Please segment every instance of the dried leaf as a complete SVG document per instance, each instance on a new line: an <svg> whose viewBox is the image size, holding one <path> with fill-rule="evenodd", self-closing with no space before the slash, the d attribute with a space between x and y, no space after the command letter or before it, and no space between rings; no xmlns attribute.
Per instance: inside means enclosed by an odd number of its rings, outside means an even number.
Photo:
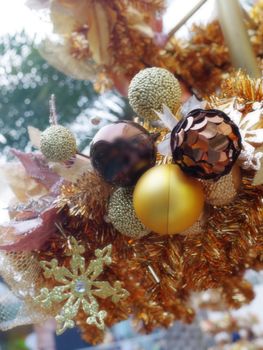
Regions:
<svg viewBox="0 0 263 350"><path fill-rule="evenodd" d="M154 33L151 27L146 22L145 17L145 13L142 12L130 6L127 9L126 14L128 25L130 28L136 30L142 34L150 38L154 38Z"/></svg>
<svg viewBox="0 0 263 350"><path fill-rule="evenodd" d="M8 251L29 251L37 249L40 249L49 238L56 230L54 223L58 216L56 208L52 207L43 212L40 216L29 220L23 221L17 221L13 220L7 223L0 226L0 249Z"/></svg>
<svg viewBox="0 0 263 350"><path fill-rule="evenodd" d="M52 2L51 9L51 18L54 28L55 33L62 35L64 37L70 37L77 27L85 25L88 25L87 38L91 53L92 51L94 61L98 64L110 64L110 55L108 51L112 28L116 20L116 15L114 11L109 8L106 4L104 5L97 1L81 1L83 0L67 1L56 0ZM68 52L66 57L68 56L69 52L68 44L66 44L67 50ZM74 65L81 64L77 60ZM50 42L48 46L52 46ZM63 60L61 62L63 65Z"/></svg>
<svg viewBox="0 0 263 350"><path fill-rule="evenodd" d="M39 198L35 199L30 198L26 203L18 203L12 204L11 202L8 208L9 214L11 218L16 220L17 221L23 221L35 218L40 215L40 214L51 206L54 201L56 197L54 196L46 195Z"/></svg>
<svg viewBox="0 0 263 350"><path fill-rule="evenodd" d="M164 10L166 6L166 1L162 0L130 0L129 3L141 11L146 11L144 12L152 13L159 12Z"/></svg>
<svg viewBox="0 0 263 350"><path fill-rule="evenodd" d="M183 116L185 116L191 111L195 109L205 109L207 102L202 100L197 99L196 96L191 96L183 105L180 111Z"/></svg>
<svg viewBox="0 0 263 350"><path fill-rule="evenodd" d="M85 158L81 156L77 155L73 165L69 167L66 165L62 163L54 163L50 166L53 171L64 179L71 182L75 182L78 178L86 172L92 169L92 167L89 159Z"/></svg>
<svg viewBox="0 0 263 350"><path fill-rule="evenodd" d="M69 46L63 42L63 43L52 42L52 41L47 39L43 41L39 49L41 55L49 64L53 66L58 70L67 75L75 79L82 80L94 80L97 74L99 74L99 70L95 63L93 59L77 60L71 56Z"/></svg>
<svg viewBox="0 0 263 350"><path fill-rule="evenodd" d="M241 121L239 125L240 129L246 131L250 130L257 129L257 124L260 123L262 117L262 113L263 113L262 109L257 109L259 110L256 110L247 114Z"/></svg>
<svg viewBox="0 0 263 350"><path fill-rule="evenodd" d="M50 189L54 186L61 181L61 177L51 170L48 165L43 155L39 153L24 153L16 149L12 149L12 153L18 158L24 167L28 175L47 188Z"/></svg>
<svg viewBox="0 0 263 350"><path fill-rule="evenodd" d="M24 168L20 163L16 162L2 164L0 170L0 177L3 182L4 186L9 186L14 194L17 200L21 202L27 202L29 198L38 198L47 194L48 193L47 188L33 179L29 177Z"/></svg>
<svg viewBox="0 0 263 350"><path fill-rule="evenodd" d="M240 100L241 96L250 96L249 93L253 95L253 91L257 91L258 80L253 80L247 76L239 73L237 73L235 78L227 79L223 86L226 90L224 94L228 93L232 94L237 88L240 94L229 99L228 95L222 99L216 97L211 99L212 106L225 112L238 127L242 138L242 150L239 159L239 165L244 169L251 169L257 172L253 185L257 185L262 184L261 173L262 163L263 127L263 108L261 103L257 102L251 103L251 99L247 102L244 100ZM253 87L254 90L250 91Z"/></svg>
<svg viewBox="0 0 263 350"><path fill-rule="evenodd" d="M163 105L163 110L162 112L154 111L163 123L169 130L173 130L173 128L177 125L178 121L174 115L169 108L165 105Z"/></svg>
<svg viewBox="0 0 263 350"><path fill-rule="evenodd" d="M74 8L67 7L62 5L59 0L58 2L57 0L51 2L50 9L50 17L53 25L53 29L56 34L65 35L69 35L74 29L76 21L75 17L79 11L81 14L81 10L84 5L84 2L76 0L75 3L76 3Z"/></svg>
<svg viewBox="0 0 263 350"><path fill-rule="evenodd" d="M170 133L166 135L164 140L159 143L157 147L159 153L164 156L170 156L172 155L171 146L171 133Z"/></svg>
<svg viewBox="0 0 263 350"><path fill-rule="evenodd" d="M247 131L246 136L246 141L250 143L262 144L263 142L263 129L259 129L257 130Z"/></svg>
<svg viewBox="0 0 263 350"><path fill-rule="evenodd" d="M32 126L28 126L28 131L29 137L31 142L34 147L39 149L40 148L40 144L41 132L39 129Z"/></svg>
<svg viewBox="0 0 263 350"><path fill-rule="evenodd" d="M86 12L89 27L88 36L88 40L91 51L93 55L93 58L97 64L102 64L109 65L111 62L111 57L109 51L110 40L111 36L112 28L116 20L116 16L115 12L111 10L108 6L100 4L99 2L91 2L88 9L87 14Z"/></svg>
<svg viewBox="0 0 263 350"><path fill-rule="evenodd" d="M259 170L257 171L253 180L253 185L255 186L262 185L263 183L263 146L261 146L261 147L257 149L257 153L260 155L261 152L261 158L260 163L261 165Z"/></svg>

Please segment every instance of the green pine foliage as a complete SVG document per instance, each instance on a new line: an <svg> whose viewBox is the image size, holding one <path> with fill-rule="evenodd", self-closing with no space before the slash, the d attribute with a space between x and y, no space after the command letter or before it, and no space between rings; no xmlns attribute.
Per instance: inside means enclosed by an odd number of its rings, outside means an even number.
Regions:
<svg viewBox="0 0 263 350"><path fill-rule="evenodd" d="M0 151L7 154L10 147L15 147L19 149L31 149L28 143L27 126L31 125L43 130L48 126L49 108L49 98L53 92L56 96L56 101L59 123L73 128L76 132L79 139L79 146L82 150L87 146L96 130L102 125L94 127L90 121L97 113L102 114L105 109L106 120L102 119L102 124L125 117L129 119L131 111L127 108L127 101L121 98L117 93L112 92L100 97L94 90L91 82L75 80L59 72L43 59L35 46L35 42L23 32L12 36L0 37L0 126ZM113 99L113 106L109 106L106 99Z"/></svg>

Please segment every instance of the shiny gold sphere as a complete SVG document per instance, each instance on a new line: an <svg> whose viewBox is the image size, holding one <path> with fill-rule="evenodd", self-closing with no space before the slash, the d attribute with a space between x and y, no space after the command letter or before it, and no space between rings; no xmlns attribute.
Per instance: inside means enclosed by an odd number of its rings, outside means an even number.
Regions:
<svg viewBox="0 0 263 350"><path fill-rule="evenodd" d="M202 187L199 181L189 177L183 173L177 165L169 164L154 167L147 171L139 180L135 187L133 201L136 214L143 224L154 232L161 234L173 234L182 232L193 225L198 219L203 210L204 204L204 195Z"/></svg>

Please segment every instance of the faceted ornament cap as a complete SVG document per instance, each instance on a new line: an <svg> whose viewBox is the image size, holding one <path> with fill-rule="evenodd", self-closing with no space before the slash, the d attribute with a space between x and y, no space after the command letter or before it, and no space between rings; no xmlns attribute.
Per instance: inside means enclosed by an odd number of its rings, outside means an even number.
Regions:
<svg viewBox="0 0 263 350"><path fill-rule="evenodd" d="M224 175L228 174L231 170L241 151L241 136L238 128L224 112L217 110L207 110L197 109L192 111L176 125L171 134L171 147L174 162L180 166L182 170L194 177L202 179L217 179Z"/></svg>
<svg viewBox="0 0 263 350"><path fill-rule="evenodd" d="M40 149L42 153L47 159L48 161L57 162L62 162L68 160L76 154L77 149L76 140L72 132L68 129L63 126L57 125L52 125L43 132L42 131L40 142Z"/></svg>

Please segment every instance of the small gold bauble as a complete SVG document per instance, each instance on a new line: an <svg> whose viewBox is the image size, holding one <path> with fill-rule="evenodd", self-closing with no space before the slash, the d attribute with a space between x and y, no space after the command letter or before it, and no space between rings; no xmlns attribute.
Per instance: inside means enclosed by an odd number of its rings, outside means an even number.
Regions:
<svg viewBox="0 0 263 350"><path fill-rule="evenodd" d="M108 208L108 212L107 216L110 221L115 228L117 230L124 235L136 239L138 239L150 233L150 232L139 220L136 215L133 205L133 192L132 188L119 188L113 193L110 199Z"/></svg>
<svg viewBox="0 0 263 350"><path fill-rule="evenodd" d="M155 67L147 68L142 70L134 76L130 84L128 94L129 103L137 115L147 120L157 120L158 116L154 111L163 112L163 104L170 108L173 113L176 113L180 105L182 95L182 91L179 82L171 72L163 68Z"/></svg>
<svg viewBox="0 0 263 350"><path fill-rule="evenodd" d="M235 165L232 169L230 173L222 177L217 181L210 180L202 181L205 195L206 199L205 198L206 203L216 206L222 206L230 204L235 198L237 194L241 184L241 172L239 166Z"/></svg>
<svg viewBox="0 0 263 350"><path fill-rule="evenodd" d="M42 153L48 161L55 162L62 162L67 161L76 154L77 149L76 140L73 134L70 130L63 126L59 125L52 125L42 132L40 142L40 149Z"/></svg>
<svg viewBox="0 0 263 350"><path fill-rule="evenodd" d="M147 171L139 180L135 187L133 199L135 211L138 217L144 225L153 231L160 234L173 234L182 232L193 225L199 218L204 206L204 196L202 186L199 181L191 178L184 174L177 165L169 164L154 167Z"/></svg>

